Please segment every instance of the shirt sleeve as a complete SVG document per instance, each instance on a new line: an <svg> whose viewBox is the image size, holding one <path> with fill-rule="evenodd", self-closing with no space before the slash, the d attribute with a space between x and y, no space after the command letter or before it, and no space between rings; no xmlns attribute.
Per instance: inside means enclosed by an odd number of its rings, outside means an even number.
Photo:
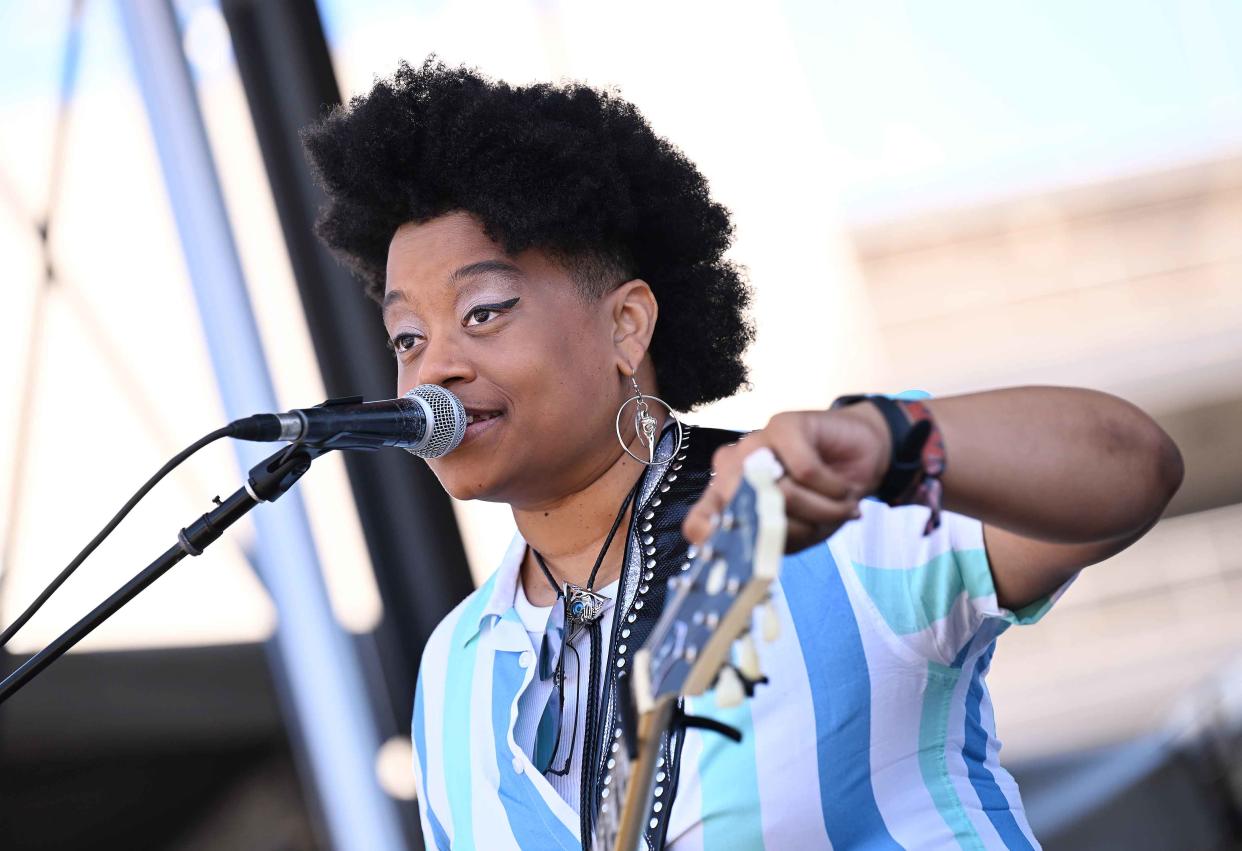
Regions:
<svg viewBox="0 0 1242 851"><path fill-rule="evenodd" d="M423 678L420 670L416 685L413 717L411 725L412 755L411 767L414 773L416 795L424 845L428 850L445 851L452 846L448 836L434 810L427 792L427 775L425 770L426 750L425 745L426 739L425 718L423 704L425 695ZM434 632L429 645L436 639ZM428 658L425 650L423 658Z"/></svg>
<svg viewBox="0 0 1242 851"><path fill-rule="evenodd" d="M1052 594L1016 611L1004 608L998 603L991 568L984 545L982 521L952 512L942 512L940 527L924 537L923 532L929 510L918 506L891 507L870 498L861 503L862 517L841 531L848 532L836 549L838 558L848 562L840 566L856 580L856 587L875 616L901 641L925 657L951 665L982 629L991 628L995 636L1011 625L1038 622L1071 583L1067 582Z"/></svg>
<svg viewBox="0 0 1242 851"><path fill-rule="evenodd" d="M412 748L413 757L412 768L414 774L416 790L416 800L424 842L429 847L440 848L431 820L430 805L426 797L420 760L417 748Z"/></svg>

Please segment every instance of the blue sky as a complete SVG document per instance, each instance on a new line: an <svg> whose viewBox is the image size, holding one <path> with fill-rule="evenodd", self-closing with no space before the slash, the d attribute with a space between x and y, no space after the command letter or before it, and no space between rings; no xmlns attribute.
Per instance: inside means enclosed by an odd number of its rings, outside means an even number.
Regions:
<svg viewBox="0 0 1242 851"><path fill-rule="evenodd" d="M1076 0L871 0L867 2L788 0L783 7L816 99L817 110L846 165L842 189L847 209L864 218L976 195L1017 194L1044 186L1079 182L1242 149L1242 4L1232 0L1102 0L1086 3ZM0 116L16 103L34 100L54 111L68 0L0 0ZM83 86L130 85L124 42L112 0L87 2ZM341 40L379 15L431 11L451 0L320 0L330 40ZM183 11L212 0L178 0ZM0 134L15 131L0 121Z"/></svg>
<svg viewBox="0 0 1242 851"><path fill-rule="evenodd" d="M1242 141L1242 5L1234 0L1143 0L1082 2L1078 0L931 2L876 0L865 3L791 2L785 5L829 133L858 165L849 194L855 199L881 200L912 188L947 191L956 184L967 191L1013 182L1016 187L1043 181L1070 182L1238 148ZM878 155L895 134L892 156Z"/></svg>

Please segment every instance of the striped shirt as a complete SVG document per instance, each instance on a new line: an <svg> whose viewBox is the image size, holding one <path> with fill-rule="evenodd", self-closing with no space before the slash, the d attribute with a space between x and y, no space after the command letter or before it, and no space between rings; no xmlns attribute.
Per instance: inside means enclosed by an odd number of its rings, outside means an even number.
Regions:
<svg viewBox="0 0 1242 851"><path fill-rule="evenodd" d="M1014 613L997 603L979 520L945 511L940 528L923 537L926 509L865 501L860 519L846 524L827 541L785 559L772 596L783 626L776 641L759 648L768 683L743 705L722 710L709 694L687 701L687 712L719 719L744 732L740 745L705 729L687 730L667 846L675 851L731 849L1037 849L1015 784L998 760L999 743L985 680L998 636L1011 624L1036 622L1063 591ZM525 542L518 536L494 575L444 619L426 645L419 675L413 722L416 773L425 838L429 847L464 849L578 849L578 815L533 765L516 738L520 699L533 680L535 647L513 604Z"/></svg>
<svg viewBox="0 0 1242 851"><path fill-rule="evenodd" d="M565 654L566 695L561 713L562 736L567 740L558 746L553 766L559 771L565 754L570 757L570 770L561 776L552 771L545 775L558 794L576 810L579 802L587 710L586 691L589 674L589 638L581 634L571 641L577 651ZM534 756L538 725L546 707L557 699L552 678L542 680L536 675L519 696L517 721L514 731L515 740L529 758ZM531 604L526 598L521 581L517 581L515 608L535 648L540 647L553 606L538 607ZM620 580L598 590L609 602L600 618L601 657L607 660L615 607L614 602ZM572 738L572 746L567 743Z"/></svg>

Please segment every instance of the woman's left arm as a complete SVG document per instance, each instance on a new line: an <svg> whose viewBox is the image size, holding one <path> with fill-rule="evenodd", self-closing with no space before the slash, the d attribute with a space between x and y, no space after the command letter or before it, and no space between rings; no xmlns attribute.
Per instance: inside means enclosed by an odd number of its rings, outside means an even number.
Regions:
<svg viewBox="0 0 1242 851"><path fill-rule="evenodd" d="M1181 483L1184 468L1177 446L1151 418L1128 402L1101 392L1077 388L1023 387L924 400L944 438L946 466L942 477L944 508L981 520L999 603L1015 610L1051 592L1078 570L1113 555L1135 541L1153 525ZM874 492L886 471L891 451L887 424L873 404L858 404L836 410L781 414L737 446L722 450L713 460L719 476L687 518L685 532L692 541L705 539L713 516L723 507L736 485L742 458L758 445L769 445L786 466L785 490L794 546L798 549L825 538L854 514L856 497Z"/></svg>
<svg viewBox="0 0 1242 851"><path fill-rule="evenodd" d="M944 477L944 508L981 519L999 603L1014 610L1050 593L1077 570L1108 558L1138 540L1156 521L1182 482L1183 463L1175 443L1150 417L1125 400L1100 392L1076 388L1022 387L925 401L944 436L947 462Z"/></svg>

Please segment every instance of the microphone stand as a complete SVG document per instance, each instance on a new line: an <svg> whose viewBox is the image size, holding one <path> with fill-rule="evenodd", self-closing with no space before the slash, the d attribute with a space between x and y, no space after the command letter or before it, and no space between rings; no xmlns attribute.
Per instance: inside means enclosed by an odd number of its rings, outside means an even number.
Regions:
<svg viewBox="0 0 1242 851"><path fill-rule="evenodd" d="M217 507L178 532L177 543L45 648L30 658L0 683L0 700L1 704L133 598L186 556L198 556L230 526L260 502L272 502L286 492L305 474L314 458L333 448L295 443L284 447L251 469L246 484L226 499L214 498ZM357 446L352 448L374 448Z"/></svg>

